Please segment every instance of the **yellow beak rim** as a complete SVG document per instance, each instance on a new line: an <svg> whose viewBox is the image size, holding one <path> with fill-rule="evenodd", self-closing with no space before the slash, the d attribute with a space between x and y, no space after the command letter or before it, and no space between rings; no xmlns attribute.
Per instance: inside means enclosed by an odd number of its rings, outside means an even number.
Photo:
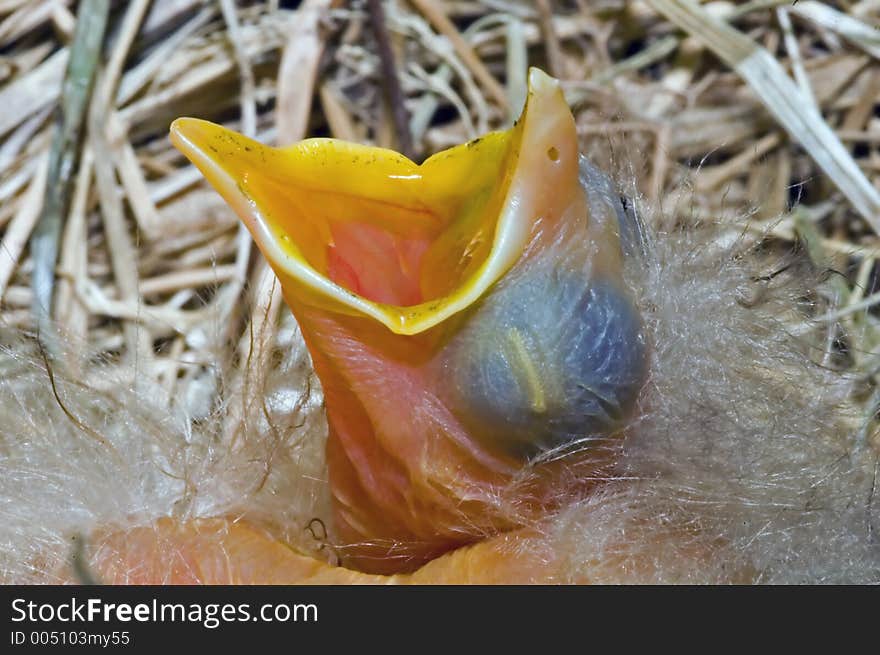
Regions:
<svg viewBox="0 0 880 655"><path fill-rule="evenodd" d="M199 119L179 118L171 126L171 141L198 168L244 221L258 246L274 269L287 293L292 286L299 297L342 313L372 317L396 334L413 335L426 331L473 304L518 261L525 248L541 208L535 208L529 190L541 173L519 167L523 148L539 148L551 154L542 161L551 167L563 146L546 140L576 139L573 119L556 80L534 67L529 74L529 94L521 118L510 130L492 133L478 140L437 154L419 165L392 151L327 139L310 139L284 149L266 146L220 126ZM404 194L403 202L415 207L432 207L448 191L480 183L497 186L498 206L491 245L482 261L448 293L414 305L404 306L375 302L340 285L312 265L299 246L279 231L278 222L250 189L254 179L266 170L290 172L312 184L326 184L326 172L336 166L360 167L357 175L344 175L347 193L383 197L378 178L371 171L378 170L383 178L401 181L386 193ZM328 166L321 181L313 169L318 165ZM363 162L372 162L373 168L363 168ZM498 174L499 164L507 168Z"/></svg>

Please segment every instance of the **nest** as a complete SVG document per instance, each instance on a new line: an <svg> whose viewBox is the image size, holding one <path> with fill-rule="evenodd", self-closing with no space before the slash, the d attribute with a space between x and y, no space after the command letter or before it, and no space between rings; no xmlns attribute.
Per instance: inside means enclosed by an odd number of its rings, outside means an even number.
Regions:
<svg viewBox="0 0 880 655"><path fill-rule="evenodd" d="M284 347L291 323L271 273L232 213L167 140L168 124L182 114L209 119L267 142L285 144L307 136L331 136L398 149L415 159L512 123L525 101L527 66L539 66L560 80L576 116L584 153L617 175L649 219L670 230L712 218L730 227L718 239L751 237L776 250L804 247L818 264L834 272L820 289L830 308L815 323L827 326L827 364L863 379L865 417L875 414L880 398L875 389L880 371L880 237L880 2L755 0L740 3L681 0L536 0L430 0L261 2L141 0L125 3L82 0L75 9L67 0L5 0L0 12L0 325L40 335L51 355L55 342L67 365L97 388L136 375L169 407L185 402L194 418L219 390L205 369L249 357L255 344Z"/></svg>

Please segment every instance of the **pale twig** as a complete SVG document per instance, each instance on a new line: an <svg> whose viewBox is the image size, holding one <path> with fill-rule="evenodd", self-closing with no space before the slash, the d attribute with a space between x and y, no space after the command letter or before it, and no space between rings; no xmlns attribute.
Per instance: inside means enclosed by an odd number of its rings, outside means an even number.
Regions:
<svg viewBox="0 0 880 655"><path fill-rule="evenodd" d="M65 38L65 40L69 40L74 33L76 25L76 19L70 11L66 7L61 4L56 4L51 15L51 20L54 28L60 32Z"/></svg>
<svg viewBox="0 0 880 655"><path fill-rule="evenodd" d="M241 82L241 95L240 102L242 131L248 137L255 138L257 130L257 112L254 75L243 41L234 3L230 0L221 0L220 4L229 33L229 37L233 44ZM231 287L225 292L231 297L239 297L247 276L247 271L252 250L252 239L245 225L240 222L237 232L237 244L235 265L228 276L232 281ZM229 303L228 311L224 311L223 319L231 326L232 322L227 320L236 305Z"/></svg>
<svg viewBox="0 0 880 655"><path fill-rule="evenodd" d="M214 7L206 7L188 21L175 32L163 40L151 53L135 66L126 71L119 85L116 101L117 106L124 106L144 87L148 84L168 61L195 32L206 24L214 15Z"/></svg>
<svg viewBox="0 0 880 655"><path fill-rule="evenodd" d="M115 166L136 222L142 233L150 240L162 236L162 222L155 205L152 201L142 167L127 134L127 127L123 124L117 111L111 109L106 116L105 133Z"/></svg>
<svg viewBox="0 0 880 655"><path fill-rule="evenodd" d="M196 288L220 284L234 278L238 273L236 265L227 265L225 266L211 266L199 269L191 269L167 274L151 278L142 279L139 284L140 293L144 296L162 294L189 288Z"/></svg>
<svg viewBox="0 0 880 655"><path fill-rule="evenodd" d="M86 216L92 177L94 158L92 149L86 145L83 149L77 180L63 237L58 270L59 278L54 310L55 323L64 333L72 347L67 350L67 363L72 373L77 374L82 360L81 344L86 342L88 335L88 314L85 308L74 296L75 282L87 276L87 264L88 252Z"/></svg>
<svg viewBox="0 0 880 655"><path fill-rule="evenodd" d="M8 177L0 186L0 203L5 203L16 196L23 187L27 185L31 179L37 167L38 161L37 157L30 157L22 164L16 172Z"/></svg>
<svg viewBox="0 0 880 655"><path fill-rule="evenodd" d="M528 72L528 56L527 43L522 22L513 16L507 20L506 47L507 91L510 110L508 116L508 123L512 123L525 105L528 88L527 76Z"/></svg>
<svg viewBox="0 0 880 655"><path fill-rule="evenodd" d="M12 165L20 153L32 140L37 132L42 126L46 120L51 110L50 108L46 108L36 113L32 118L23 123L11 134L7 137L0 147L0 175L4 174L8 168Z"/></svg>
<svg viewBox="0 0 880 655"><path fill-rule="evenodd" d="M803 60L801 56L800 49L790 18L788 8L782 7L776 8L777 18L783 33L783 37L786 49L789 55L791 62L792 73L805 98L809 99L813 105L817 105L815 99L810 83L809 78L804 68Z"/></svg>
<svg viewBox="0 0 880 655"><path fill-rule="evenodd" d="M325 44L319 32L319 22L322 15L334 4L333 0L306 0L297 11L297 20L291 22L278 73L278 109L277 113L278 133L278 140L281 145L286 145L302 138L307 128L307 122L311 107L311 96L316 81L318 65Z"/></svg>
<svg viewBox="0 0 880 655"><path fill-rule="evenodd" d="M30 184L21 204L8 226L0 244L0 298L2 298L35 224L39 217L42 208L46 182L48 163L48 157L44 156L38 161L35 172L31 179Z"/></svg>
<svg viewBox="0 0 880 655"><path fill-rule="evenodd" d="M68 5L71 0L56 0L52 2L30 2L25 6L20 7L0 24L0 48L31 32L51 19L56 7L57 2L63 2Z"/></svg>
<svg viewBox="0 0 880 655"><path fill-rule="evenodd" d="M233 46L241 80L241 96L240 101L241 107L242 133L252 138L256 136L256 117L255 84L253 71L242 41L238 19L235 6L232 0L220 0L220 5L228 30L230 40Z"/></svg>
<svg viewBox="0 0 880 655"><path fill-rule="evenodd" d="M119 296L124 301L138 301L138 275L136 266L137 258L136 250L127 231L122 201L117 191L112 163L106 156L109 146L101 135L100 126L91 131L91 145L96 153L95 164L95 176L110 259L119 290ZM133 322L128 322L124 328L129 358L137 358L136 352L146 350L146 344L142 341L143 334Z"/></svg>
<svg viewBox="0 0 880 655"><path fill-rule="evenodd" d="M880 33L876 27L865 23L852 16L831 7L827 4L811 0L804 0L792 6L792 12L840 35L866 52L876 59L880 59Z"/></svg>
<svg viewBox="0 0 880 655"><path fill-rule="evenodd" d="M750 143L744 151L722 164L710 167L706 166L701 169L701 174L695 184L696 190L706 192L715 189L728 179L747 170L755 161L769 152L781 143L782 137L779 132L771 132L756 142Z"/></svg>
<svg viewBox="0 0 880 655"><path fill-rule="evenodd" d="M321 85L320 92L320 96L323 112L328 122L331 133L335 138L351 141L357 141L357 134L353 124L351 116L346 111L336 93L330 85L326 83Z"/></svg>
<svg viewBox="0 0 880 655"><path fill-rule="evenodd" d="M667 36L652 43L632 56L623 59L611 66L598 72L590 78L590 82L604 83L630 72L645 68L669 56L679 46L679 40L673 36Z"/></svg>
<svg viewBox="0 0 880 655"><path fill-rule="evenodd" d="M127 54L138 30L145 11L149 5L149 0L137 0L128 5L117 40L106 67L98 80L90 109L89 126L91 145L95 154L95 175L110 260L119 291L119 297L122 302L141 304L138 287L137 253L128 230L121 198L117 192L113 162L107 155L112 150L107 132L108 114L114 112L112 100L116 97L116 90ZM135 364L132 373L138 375L141 360L150 360L152 355L150 336L145 330L141 330L134 320L129 319L124 326L127 359Z"/></svg>

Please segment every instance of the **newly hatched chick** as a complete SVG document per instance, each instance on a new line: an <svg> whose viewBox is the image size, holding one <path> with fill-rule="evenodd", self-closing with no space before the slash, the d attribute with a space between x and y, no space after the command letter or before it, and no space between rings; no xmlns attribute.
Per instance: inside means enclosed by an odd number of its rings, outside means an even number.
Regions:
<svg viewBox="0 0 880 655"><path fill-rule="evenodd" d="M281 280L324 389L330 432L324 462L321 406L301 404L286 427L246 411L239 439L219 429L231 396L195 425L187 415L157 417L142 389L99 394L54 370L47 390L48 359L24 355L20 342L7 350L17 374L4 378L4 466L3 570L11 581L71 579L69 537L83 538L79 569L104 581L177 582L468 582L684 582L879 581L880 551L873 537L876 453L849 404L850 382L813 362L808 330L815 273L800 260L773 267L739 241L718 248L714 226L664 234L626 210L606 178L578 155L573 122L554 80L532 70L529 103L517 127L433 157L421 168L377 150L306 141L286 155L201 122L178 122L173 137L242 215ZM269 396L292 380L283 368L249 390ZM307 536L319 528L322 550L315 554Z"/></svg>
<svg viewBox="0 0 880 655"><path fill-rule="evenodd" d="M610 205L596 202L592 212L580 181L574 120L555 81L533 69L526 107L516 127L438 154L419 166L390 151L318 139L287 149L271 149L203 121L181 119L172 125L172 140L198 166L245 221L279 277L287 301L300 324L325 395L330 432L327 448L335 527L346 551L346 563L365 570L388 572L408 571L449 550L545 515L568 491L572 481L597 477L614 457L616 435L632 408L645 378L647 347L631 294L624 285L617 215Z"/></svg>

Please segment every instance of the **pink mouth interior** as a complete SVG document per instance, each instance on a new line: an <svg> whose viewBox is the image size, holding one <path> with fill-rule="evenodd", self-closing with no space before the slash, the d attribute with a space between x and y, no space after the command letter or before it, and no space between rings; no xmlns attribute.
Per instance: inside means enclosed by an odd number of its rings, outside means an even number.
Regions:
<svg viewBox="0 0 880 655"><path fill-rule="evenodd" d="M252 177L245 182L245 191L250 198L259 198L264 217L283 247L295 247L312 268L343 288L369 301L401 307L418 305L447 295L471 275L488 255L495 227L489 212L480 211L485 205L485 198L453 198L430 208L411 198L406 204L287 184L271 179ZM462 220L458 211L464 202L477 204Z"/></svg>
<svg viewBox="0 0 880 655"><path fill-rule="evenodd" d="M409 238L389 232L373 225L339 221L329 225L334 243L326 247L326 274L332 281L361 296L375 302L401 306L412 306L423 302L424 298L420 282L423 257L430 245L429 239L415 237Z"/></svg>

